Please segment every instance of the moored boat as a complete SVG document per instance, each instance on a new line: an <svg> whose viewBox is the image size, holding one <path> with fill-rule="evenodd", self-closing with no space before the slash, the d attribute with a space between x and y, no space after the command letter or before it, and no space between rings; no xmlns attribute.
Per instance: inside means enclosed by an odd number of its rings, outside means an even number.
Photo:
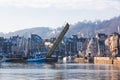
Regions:
<svg viewBox="0 0 120 80"><path fill-rule="evenodd" d="M29 58L25 61L30 62L46 62L46 56L45 58L41 52L37 52L33 55L35 56L31 58Z"/></svg>
<svg viewBox="0 0 120 80"><path fill-rule="evenodd" d="M27 62L46 62L46 58L29 58L31 59L27 59Z"/></svg>

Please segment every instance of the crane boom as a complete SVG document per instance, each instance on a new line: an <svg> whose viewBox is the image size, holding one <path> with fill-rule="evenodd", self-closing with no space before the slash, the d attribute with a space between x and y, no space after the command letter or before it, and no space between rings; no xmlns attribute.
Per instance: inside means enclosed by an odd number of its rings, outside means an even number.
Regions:
<svg viewBox="0 0 120 80"><path fill-rule="evenodd" d="M47 57L51 57L52 54L62 39L67 31L68 31L69 27L69 24L67 23L64 28L61 32L60 34L53 44L52 49L51 47L47 54Z"/></svg>

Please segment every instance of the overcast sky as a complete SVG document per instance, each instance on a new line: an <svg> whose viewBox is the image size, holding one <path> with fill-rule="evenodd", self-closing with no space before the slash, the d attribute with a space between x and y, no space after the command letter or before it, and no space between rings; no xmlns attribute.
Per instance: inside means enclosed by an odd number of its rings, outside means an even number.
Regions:
<svg viewBox="0 0 120 80"><path fill-rule="evenodd" d="M0 32L4 32L5 33L11 32L22 29L36 27L56 27L64 25L67 21L68 22L71 24L73 24L79 21L88 20L94 21L95 20L102 20L109 19L113 17L118 16L120 15L120 0L0 0Z"/></svg>

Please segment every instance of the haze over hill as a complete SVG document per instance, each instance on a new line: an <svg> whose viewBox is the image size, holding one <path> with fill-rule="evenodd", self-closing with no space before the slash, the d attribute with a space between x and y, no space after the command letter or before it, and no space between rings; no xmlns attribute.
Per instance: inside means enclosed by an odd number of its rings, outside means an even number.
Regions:
<svg viewBox="0 0 120 80"><path fill-rule="evenodd" d="M109 20L100 21L96 21L94 22L88 21L78 22L74 24L70 24L70 28L67 33L66 36L70 36L74 34L81 34L88 35L86 34L92 35L97 32L103 33L110 34L114 32L118 32L118 25L120 28L120 16L116 17L115 17ZM31 28L22 30L14 31L16 32L11 32L6 34L0 33L0 36L8 37L13 36L19 35L22 36L29 37L31 33L32 34L37 34L43 38L48 38L53 37L59 34L59 33L62 29L64 27L59 27L56 29L52 29L48 27L38 27L34 28Z"/></svg>
<svg viewBox="0 0 120 80"><path fill-rule="evenodd" d="M79 22L73 25L72 24L68 33L69 35L76 34L80 34L80 33L84 34L88 35L87 34L91 35L97 32L101 33L110 34L114 32L118 32L118 25L120 28L120 16L116 17L115 17L109 20L99 21L92 22L90 21Z"/></svg>

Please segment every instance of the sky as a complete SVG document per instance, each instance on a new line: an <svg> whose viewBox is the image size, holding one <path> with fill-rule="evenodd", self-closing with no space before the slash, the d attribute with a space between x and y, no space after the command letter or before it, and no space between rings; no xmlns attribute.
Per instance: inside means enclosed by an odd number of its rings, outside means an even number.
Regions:
<svg viewBox="0 0 120 80"><path fill-rule="evenodd" d="M74 24L80 21L89 20L93 21L98 20L106 20L110 19L114 17L120 16L120 0L0 0L0 32L6 33L10 32L14 32L14 31L28 28L41 27L49 27L54 28L62 26L67 22L71 24Z"/></svg>

